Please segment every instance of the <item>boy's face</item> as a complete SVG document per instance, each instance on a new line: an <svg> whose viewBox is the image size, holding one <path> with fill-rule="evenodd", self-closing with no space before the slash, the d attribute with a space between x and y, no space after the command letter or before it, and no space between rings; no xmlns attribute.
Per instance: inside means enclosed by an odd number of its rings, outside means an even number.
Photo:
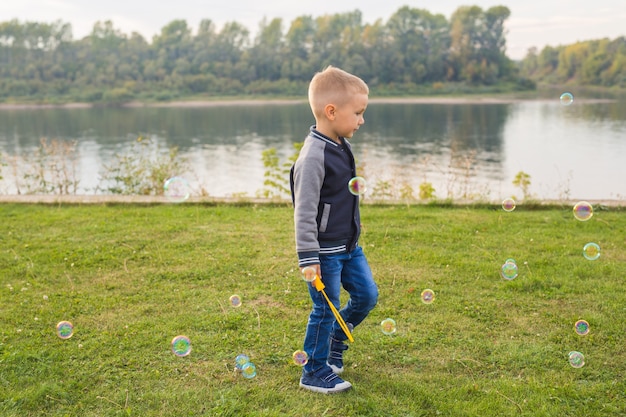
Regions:
<svg viewBox="0 0 626 417"><path fill-rule="evenodd" d="M368 94L354 94L351 99L344 104L335 108L335 118L333 122L333 129L337 136L348 138L351 138L354 134L365 121L364 119L364 115L368 102Z"/></svg>

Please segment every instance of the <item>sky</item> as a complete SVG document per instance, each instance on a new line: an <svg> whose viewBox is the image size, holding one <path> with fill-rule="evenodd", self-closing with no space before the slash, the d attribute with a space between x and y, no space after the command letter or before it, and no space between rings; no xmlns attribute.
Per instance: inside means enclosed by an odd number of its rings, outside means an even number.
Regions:
<svg viewBox="0 0 626 417"><path fill-rule="evenodd" d="M0 22L17 19L21 22L29 21L50 23L57 20L72 24L74 39L79 39L89 34L96 22L111 20L115 28L128 35L134 32L140 33L149 41L173 20L182 19L195 31L202 19L209 19L214 22L219 30L224 23L235 21L245 26L254 34L263 18L271 19L282 18L285 32L296 17L305 15L316 16L361 10L364 23L373 23L380 18L384 23L400 8L406 5L414 8L425 9L434 14L443 14L448 19L460 5L477 5L485 10L493 6L505 5L512 11L506 23L507 55L514 60L523 58L530 47L536 47L540 50L547 45L554 46L571 44L579 41L626 36L626 2L622 0L515 0L488 1L482 0L439 0L431 2L403 0L317 0L313 1L293 0L230 0L226 1L180 0L171 1L155 0L0 0Z"/></svg>

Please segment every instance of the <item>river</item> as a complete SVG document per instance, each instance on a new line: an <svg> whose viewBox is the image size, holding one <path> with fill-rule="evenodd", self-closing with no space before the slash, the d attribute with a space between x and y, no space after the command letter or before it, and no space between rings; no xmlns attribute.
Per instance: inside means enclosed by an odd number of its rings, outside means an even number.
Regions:
<svg viewBox="0 0 626 417"><path fill-rule="evenodd" d="M368 191L364 198L379 199L419 199L420 185L431 184L430 196L440 199L498 201L510 196L549 200L626 200L626 102L600 100L576 100L570 105L563 105L557 98L553 100L491 100L468 102L461 100L421 100L372 101L365 114L365 123L351 141L359 165L359 174L366 179ZM268 189L264 184L263 150L276 149L282 165L294 152L293 144L303 140L314 121L306 102L275 102L202 105L108 108L0 108L0 150L2 157L0 194L23 193L29 180L24 177L34 169L42 140L73 142L76 171L72 174L78 185L77 194L101 194L110 182L103 181L105 168L136 147L138 137L149 139L155 154L176 147L180 158L186 160L184 172L172 173L187 179L193 194L217 197L256 196ZM529 175L526 188L513 184L519 172Z"/></svg>

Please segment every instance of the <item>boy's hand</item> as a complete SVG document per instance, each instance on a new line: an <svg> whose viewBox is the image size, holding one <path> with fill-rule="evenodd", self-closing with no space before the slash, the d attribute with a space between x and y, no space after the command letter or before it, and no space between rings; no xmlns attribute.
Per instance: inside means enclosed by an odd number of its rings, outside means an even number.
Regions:
<svg viewBox="0 0 626 417"><path fill-rule="evenodd" d="M314 264L316 265L311 265L301 268L301 273L303 274L305 281L312 282L316 276L321 278L321 271L320 264ZM312 275L314 276L309 276Z"/></svg>

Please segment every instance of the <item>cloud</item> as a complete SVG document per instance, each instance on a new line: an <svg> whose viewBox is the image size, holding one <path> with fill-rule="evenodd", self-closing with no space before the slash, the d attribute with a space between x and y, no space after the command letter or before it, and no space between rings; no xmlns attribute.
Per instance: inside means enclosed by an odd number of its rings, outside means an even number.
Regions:
<svg viewBox="0 0 626 417"><path fill-rule="evenodd" d="M553 46L566 45L581 41L605 38L616 38L625 34L623 22L626 21L626 12L612 14L602 14L596 13L587 16L573 15L553 15L541 18L537 17L512 18L506 23L507 35L507 54L514 59L519 59L524 57L530 47L536 47L540 50L546 46Z"/></svg>
<svg viewBox="0 0 626 417"><path fill-rule="evenodd" d="M543 32L547 30L562 30L575 32L581 28L605 26L605 25L623 28L623 19L626 19L626 12L620 16L553 16L546 18L511 18L506 25L509 30L519 32ZM622 21L616 23L616 18Z"/></svg>

